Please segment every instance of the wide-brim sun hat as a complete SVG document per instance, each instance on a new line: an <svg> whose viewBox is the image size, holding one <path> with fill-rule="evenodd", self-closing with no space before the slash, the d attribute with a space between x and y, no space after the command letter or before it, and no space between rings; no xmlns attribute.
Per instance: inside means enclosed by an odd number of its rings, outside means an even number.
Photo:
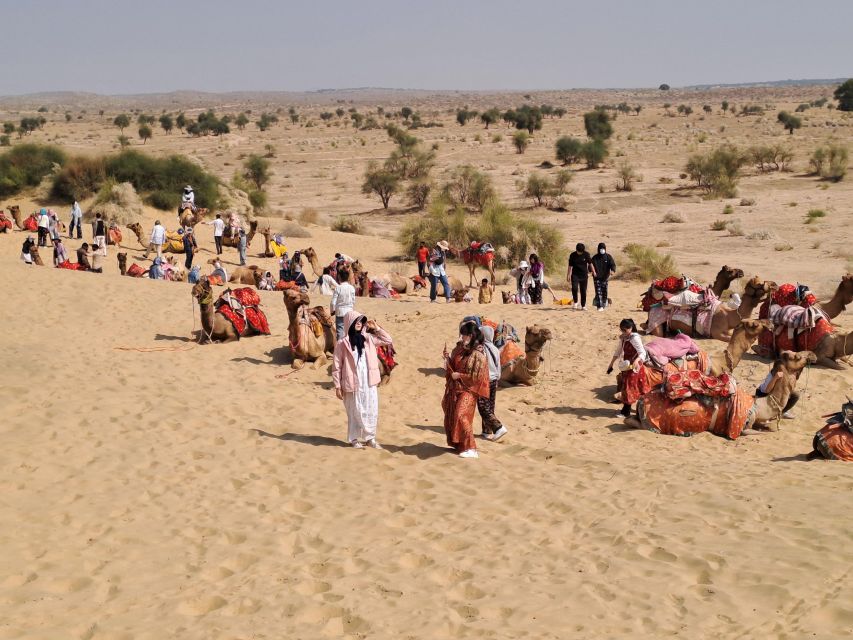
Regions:
<svg viewBox="0 0 853 640"><path fill-rule="evenodd" d="M449 249L449 245L447 241L443 240L438 242L437 241L437 246L443 250L447 251Z"/></svg>
<svg viewBox="0 0 853 640"><path fill-rule="evenodd" d="M522 260L519 264L519 268L521 269L525 269L529 268L529 265L527 261Z"/></svg>
<svg viewBox="0 0 853 640"><path fill-rule="evenodd" d="M192 191L193 189L194 188L190 185L186 185L184 188L184 190L188 191Z"/></svg>

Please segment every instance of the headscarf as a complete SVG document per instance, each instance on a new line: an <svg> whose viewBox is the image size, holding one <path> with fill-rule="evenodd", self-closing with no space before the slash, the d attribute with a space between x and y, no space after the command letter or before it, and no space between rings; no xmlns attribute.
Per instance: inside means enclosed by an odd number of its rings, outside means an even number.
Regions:
<svg viewBox="0 0 853 640"><path fill-rule="evenodd" d="M364 316L360 316L350 324L348 331L348 337L351 348L357 352L359 358L363 354L365 342L365 338L363 333L367 318ZM355 326L359 320L363 323L361 332L356 330Z"/></svg>

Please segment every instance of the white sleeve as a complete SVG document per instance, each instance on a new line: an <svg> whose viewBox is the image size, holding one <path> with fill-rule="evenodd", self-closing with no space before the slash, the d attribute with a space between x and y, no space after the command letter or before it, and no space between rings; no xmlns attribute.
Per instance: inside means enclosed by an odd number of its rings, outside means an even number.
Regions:
<svg viewBox="0 0 853 640"><path fill-rule="evenodd" d="M621 337L617 342L617 347L613 355L613 357L617 358L622 354L623 350L623 343Z"/></svg>
<svg viewBox="0 0 853 640"><path fill-rule="evenodd" d="M642 341L641 337L636 333L631 335L630 340L636 351L637 351L638 357L644 363L648 358L647 353Z"/></svg>

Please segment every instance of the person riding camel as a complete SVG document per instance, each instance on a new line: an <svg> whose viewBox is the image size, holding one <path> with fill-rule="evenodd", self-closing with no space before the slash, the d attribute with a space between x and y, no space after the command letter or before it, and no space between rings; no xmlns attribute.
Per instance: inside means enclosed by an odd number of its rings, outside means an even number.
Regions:
<svg viewBox="0 0 853 640"><path fill-rule="evenodd" d="M183 190L181 199L181 203L178 209L178 214L179 220L183 211L188 208L196 212L195 197L193 187L190 185L186 185Z"/></svg>
<svg viewBox="0 0 853 640"><path fill-rule="evenodd" d="M239 216L234 210L229 213L228 224L230 237L237 238L239 235L240 230L242 226L242 223Z"/></svg>

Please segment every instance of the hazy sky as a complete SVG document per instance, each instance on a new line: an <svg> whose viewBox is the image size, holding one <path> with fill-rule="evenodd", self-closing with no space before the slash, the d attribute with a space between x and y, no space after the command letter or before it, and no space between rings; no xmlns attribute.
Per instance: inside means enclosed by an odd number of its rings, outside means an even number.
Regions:
<svg viewBox="0 0 853 640"><path fill-rule="evenodd" d="M351 0L292 1L231 0L0 0L0 96L61 89L106 93L142 93L188 89L212 91L249 90L305 90L367 86L424 89L558 89L582 87L656 87L664 81L673 86L786 79L843 77L853 75L853 0L735 0L601 0L567 1L551 0Z"/></svg>

